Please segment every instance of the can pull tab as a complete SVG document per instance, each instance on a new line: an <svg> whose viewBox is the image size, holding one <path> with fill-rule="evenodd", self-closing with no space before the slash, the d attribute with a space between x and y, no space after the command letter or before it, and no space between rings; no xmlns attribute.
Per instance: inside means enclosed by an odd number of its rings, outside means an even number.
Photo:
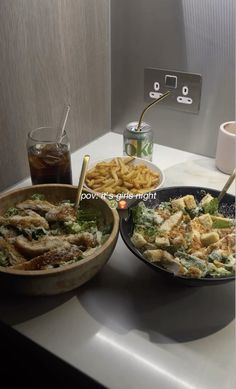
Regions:
<svg viewBox="0 0 236 389"><path fill-rule="evenodd" d="M152 102L147 106L144 109L141 114L139 119L138 124L136 131L140 131L141 129L141 125L143 118L143 117L147 110L168 96L168 95L172 92L168 91L167 92L157 99Z"/></svg>

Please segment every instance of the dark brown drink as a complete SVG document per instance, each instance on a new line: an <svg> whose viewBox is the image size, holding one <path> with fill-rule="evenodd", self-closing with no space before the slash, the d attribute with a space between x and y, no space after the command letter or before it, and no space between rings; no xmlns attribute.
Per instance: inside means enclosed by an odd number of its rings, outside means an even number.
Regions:
<svg viewBox="0 0 236 389"><path fill-rule="evenodd" d="M37 144L32 146L28 148L28 156L31 175L32 184L60 183L65 184L72 184L72 179L71 164L70 153L69 149L67 145L57 143L59 144Z"/></svg>

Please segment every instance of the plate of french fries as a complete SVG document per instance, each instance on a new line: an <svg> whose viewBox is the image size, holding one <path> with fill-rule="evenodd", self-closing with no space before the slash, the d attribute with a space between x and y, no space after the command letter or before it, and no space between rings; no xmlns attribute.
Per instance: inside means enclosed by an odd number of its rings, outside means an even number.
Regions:
<svg viewBox="0 0 236 389"><path fill-rule="evenodd" d="M164 173L159 167L149 161L140 158L127 156L129 157L116 157L93 163L88 169L85 180L85 187L86 187L97 193L101 193L109 195L120 195L122 194L131 196L134 195L143 194L155 190L163 185L164 179Z"/></svg>

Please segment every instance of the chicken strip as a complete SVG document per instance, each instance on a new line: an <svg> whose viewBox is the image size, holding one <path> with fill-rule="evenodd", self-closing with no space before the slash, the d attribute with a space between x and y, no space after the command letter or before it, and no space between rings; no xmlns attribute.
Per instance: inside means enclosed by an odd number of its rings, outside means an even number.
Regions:
<svg viewBox="0 0 236 389"><path fill-rule="evenodd" d="M58 248L47 252L42 255L38 256L34 258L29 261L22 264L16 265L12 268L20 270L43 270L48 269L62 265L76 261L83 258L83 255L80 249L76 246L72 245L69 249L67 248L61 249L63 248Z"/></svg>
<svg viewBox="0 0 236 389"><path fill-rule="evenodd" d="M76 221L77 217L77 210L70 204L66 203L55 207L47 212L45 216L48 222L67 221Z"/></svg>
<svg viewBox="0 0 236 389"><path fill-rule="evenodd" d="M88 232L81 232L83 233L64 235L59 237L64 241L66 241L73 245L82 246L86 248L92 248L96 246L97 245L97 241L96 240L92 234Z"/></svg>
<svg viewBox="0 0 236 389"><path fill-rule="evenodd" d="M36 215L32 216L21 216L17 215L9 217L1 217L0 215L0 225L8 226L12 226L17 228L20 229L28 229L37 227L41 227L45 229L48 229L49 227L48 223L44 218L37 214L37 217Z"/></svg>
<svg viewBox="0 0 236 389"><path fill-rule="evenodd" d="M42 254L46 252L57 248L64 249L68 248L72 245L81 246L85 249L92 247L95 247L97 243L92 234L87 232L82 232L82 233L66 235L61 235L60 237L52 236L44 236L37 240L29 240L23 236L18 236L15 240L15 247L23 254L28 258L32 258Z"/></svg>
<svg viewBox="0 0 236 389"><path fill-rule="evenodd" d="M39 215L40 214L30 209L25 209L24 211L20 211L22 212L21 216L30 216L38 218L41 217L39 218L43 217Z"/></svg>
<svg viewBox="0 0 236 389"><path fill-rule="evenodd" d="M19 235L15 240L15 246L17 250L18 250L24 255L28 258L32 258L40 255L46 252L57 248L60 249L65 249L70 248L71 244L65 240L62 240L61 237L48 236L44 236L40 239L36 240L29 240L22 235Z"/></svg>
<svg viewBox="0 0 236 389"><path fill-rule="evenodd" d="M77 212L72 205L67 203L56 206L47 201L41 200L27 200L25 201L17 204L16 207L22 210L29 210L36 211L40 213L44 213L46 218L49 222L64 221L75 221L77 216Z"/></svg>
<svg viewBox="0 0 236 389"><path fill-rule="evenodd" d="M43 200L31 200L29 199L17 204L16 203L16 208L24 210L28 209L39 212L45 213L55 208L55 205L54 205L47 201Z"/></svg>

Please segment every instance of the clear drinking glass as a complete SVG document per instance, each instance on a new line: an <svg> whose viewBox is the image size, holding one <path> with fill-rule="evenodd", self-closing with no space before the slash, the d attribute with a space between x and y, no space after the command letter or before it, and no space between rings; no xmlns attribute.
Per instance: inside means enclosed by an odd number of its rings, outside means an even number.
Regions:
<svg viewBox="0 0 236 389"><path fill-rule="evenodd" d="M65 130L62 136L60 138L60 132L58 128L48 127L40 127L29 132L27 142L28 158L32 183L33 185L51 183L72 184L71 156L70 155L70 144Z"/></svg>

